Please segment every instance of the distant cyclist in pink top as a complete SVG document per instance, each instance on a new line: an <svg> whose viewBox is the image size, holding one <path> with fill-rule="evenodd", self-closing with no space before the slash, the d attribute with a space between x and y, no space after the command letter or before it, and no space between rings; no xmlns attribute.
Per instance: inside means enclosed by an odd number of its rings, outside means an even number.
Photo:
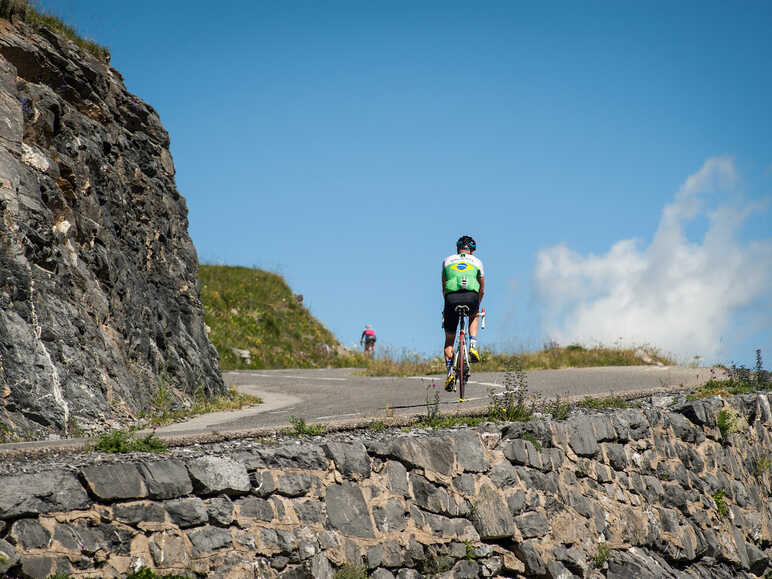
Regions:
<svg viewBox="0 0 772 579"><path fill-rule="evenodd" d="M375 332L370 324L366 324L365 329L362 333L360 340L360 345L364 344L364 351L366 356L369 357L374 353L376 338Z"/></svg>

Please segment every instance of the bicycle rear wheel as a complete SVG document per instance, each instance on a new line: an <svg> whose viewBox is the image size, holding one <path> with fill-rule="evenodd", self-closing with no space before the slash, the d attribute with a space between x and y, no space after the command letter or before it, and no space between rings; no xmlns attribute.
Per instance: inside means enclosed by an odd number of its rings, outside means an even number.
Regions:
<svg viewBox="0 0 772 579"><path fill-rule="evenodd" d="M460 337L458 353L457 359L456 374L459 392L459 400L464 401L464 393L466 382L466 378L464 370L464 362L466 354L465 349L465 340L463 332L462 332Z"/></svg>

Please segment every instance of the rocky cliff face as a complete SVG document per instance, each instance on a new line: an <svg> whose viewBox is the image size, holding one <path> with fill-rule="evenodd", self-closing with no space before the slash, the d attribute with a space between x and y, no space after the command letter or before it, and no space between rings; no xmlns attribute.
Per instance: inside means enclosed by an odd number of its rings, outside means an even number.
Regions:
<svg viewBox="0 0 772 579"><path fill-rule="evenodd" d="M205 334L197 277L197 255L187 231L187 206L176 188L168 135L152 107L127 92L119 72L47 29L35 32L22 22L0 20L0 436L24 438L66 433L76 425L85 431L128 419L147 406L162 384L183 404L195 390L210 394L224 390L215 351Z"/></svg>

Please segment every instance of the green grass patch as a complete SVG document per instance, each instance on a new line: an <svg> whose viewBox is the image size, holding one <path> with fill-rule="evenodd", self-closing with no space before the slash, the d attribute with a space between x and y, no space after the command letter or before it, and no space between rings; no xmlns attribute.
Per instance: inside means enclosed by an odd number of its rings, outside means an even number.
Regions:
<svg viewBox="0 0 772 579"><path fill-rule="evenodd" d="M167 450L166 444L152 433L139 437L128 431L115 429L98 437L95 441L88 445L88 449L108 453L121 453L142 452L159 453Z"/></svg>
<svg viewBox="0 0 772 579"><path fill-rule="evenodd" d="M82 49L103 61L109 61L109 49L81 36L75 29L52 14L35 9L27 0L1 0L0 5L0 18L10 19L12 15L22 20L33 29L38 30L48 28L72 41Z"/></svg>
<svg viewBox="0 0 772 579"><path fill-rule="evenodd" d="M691 399L708 397L718 395L726 396L748 394L772 389L772 373L764 369L761 350L757 349L755 353L755 366L753 371L742 365L738 366L733 364L728 367L718 366L711 369L711 378L688 397Z"/></svg>
<svg viewBox="0 0 772 579"><path fill-rule="evenodd" d="M307 424L304 419L298 417L290 416L288 419L293 428L285 430L286 433L291 435L304 437L309 436L318 436L322 435L326 432L327 428L326 424L321 423L310 425Z"/></svg>
<svg viewBox="0 0 772 579"><path fill-rule="evenodd" d="M368 575L366 567L361 564L345 563L340 568L335 571L334 579L367 579Z"/></svg>
<svg viewBox="0 0 772 579"><path fill-rule="evenodd" d="M537 451L541 452L542 448L541 444L535 436L531 433L525 433L520 437L524 440L531 442Z"/></svg>
<svg viewBox="0 0 772 579"><path fill-rule="evenodd" d="M375 432L382 432L386 431L388 427L383 421L379 420L372 420L367 426L368 430Z"/></svg>
<svg viewBox="0 0 772 579"><path fill-rule="evenodd" d="M499 353L492 350L484 349L482 355L482 360L478 367L480 371L504 371L511 366L513 357L519 358L522 368L526 370L537 369L552 369L586 367L617 366L634 366L645 365L638 353L641 349L649 356L653 363L660 363L666 365L675 365L675 361L662 353L658 349L648 346L633 348L611 347L600 345L589 347L576 344L563 347L550 342L542 351L535 352L509 353Z"/></svg>
<svg viewBox="0 0 772 579"><path fill-rule="evenodd" d="M209 337L220 355L220 366L223 371L246 369L339 367L361 366L365 364L365 357L355 352L340 352L340 345L334 335L310 314L280 275L254 268L208 265L201 265L199 275L205 322L211 330ZM248 352L248 357L239 356L233 349Z"/></svg>

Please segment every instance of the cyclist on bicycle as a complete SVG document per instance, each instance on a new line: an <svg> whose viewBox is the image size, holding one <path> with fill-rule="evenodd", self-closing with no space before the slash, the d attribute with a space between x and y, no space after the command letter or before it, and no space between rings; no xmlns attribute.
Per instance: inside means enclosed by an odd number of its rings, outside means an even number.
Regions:
<svg viewBox="0 0 772 579"><path fill-rule="evenodd" d="M376 337L375 332L370 324L366 324L364 331L362 333L360 340L360 345L364 345L365 349L365 356L369 357L373 354L375 349Z"/></svg>
<svg viewBox="0 0 772 579"><path fill-rule="evenodd" d="M457 305L467 305L469 309L469 332L470 342L469 353L471 362L480 362L477 340L478 320L478 309L483 298L485 283L483 263L472 254L476 251L476 243L474 239L466 235L459 238L456 244L457 253L446 257L442 265L442 289L444 298L443 325L445 332L444 354L447 371L445 389L453 389L454 377L452 367L453 349L459 317L455 309Z"/></svg>

